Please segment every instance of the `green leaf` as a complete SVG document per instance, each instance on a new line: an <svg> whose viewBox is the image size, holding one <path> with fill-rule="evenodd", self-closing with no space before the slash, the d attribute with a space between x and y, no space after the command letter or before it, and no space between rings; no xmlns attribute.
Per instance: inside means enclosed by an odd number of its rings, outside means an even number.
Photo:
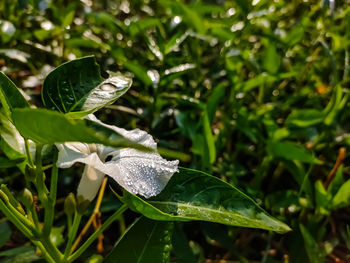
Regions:
<svg viewBox="0 0 350 263"><path fill-rule="evenodd" d="M28 103L14 83L2 72L0 72L0 100L4 108L6 115L10 118L12 110L15 108L22 108L29 107Z"/></svg>
<svg viewBox="0 0 350 263"><path fill-rule="evenodd" d="M0 168L7 168L14 167L19 164L23 162L26 158L25 157L12 160L8 159L9 158L0 157Z"/></svg>
<svg viewBox="0 0 350 263"><path fill-rule="evenodd" d="M50 235L50 239L53 244L57 247L58 247L63 243L65 239L63 235L63 232L65 228L65 226L62 226L58 227L53 227L51 232Z"/></svg>
<svg viewBox="0 0 350 263"><path fill-rule="evenodd" d="M43 103L48 109L57 110L64 113L73 112L70 116L78 118L93 112L107 105L112 103L125 93L130 87L132 82L130 78L125 77L120 74L114 74L104 81L100 74L100 69L93 56L89 56L71 61L63 64L51 72L46 78L43 85L42 96Z"/></svg>
<svg viewBox="0 0 350 263"><path fill-rule="evenodd" d="M0 252L0 257L10 257L25 253L31 251L35 251L35 247L33 246L20 246L22 247L17 247L9 250L3 251Z"/></svg>
<svg viewBox="0 0 350 263"><path fill-rule="evenodd" d="M173 223L155 221L142 217L141 217L129 228L117 243L114 248L104 261L106 263L121 263L130 262L147 263L151 262L164 263L168 263L169 261L171 246L171 237L173 229Z"/></svg>
<svg viewBox="0 0 350 263"><path fill-rule="evenodd" d="M226 92L225 94L226 89L225 85L221 84L219 84L213 91L213 92L210 98L208 99L207 104L207 111L210 124L213 122L219 104L222 100L226 94Z"/></svg>
<svg viewBox="0 0 350 263"><path fill-rule="evenodd" d="M147 73L147 69L138 63L133 61L125 61L124 64L125 68L133 72L137 78L143 82L146 86L150 86L152 85L152 81L150 77L149 77Z"/></svg>
<svg viewBox="0 0 350 263"><path fill-rule="evenodd" d="M71 119L60 113L43 109L15 109L12 116L16 127L23 137L30 139L38 143L45 144L49 144L67 142L73 142L96 143L116 147L131 147L143 150L149 150L149 149L129 140L113 130L93 121L85 119Z"/></svg>
<svg viewBox="0 0 350 263"><path fill-rule="evenodd" d="M330 214L331 206L331 195L327 192L322 183L319 179L315 183L315 188L314 186L315 192L316 212L323 215L328 215Z"/></svg>
<svg viewBox="0 0 350 263"><path fill-rule="evenodd" d="M324 250L319 247L321 246L319 246L314 238L308 230L304 225L300 224L300 230L302 234L304 241L306 249L309 259L311 263L317 263L324 262L326 254Z"/></svg>
<svg viewBox="0 0 350 263"><path fill-rule="evenodd" d="M180 173L175 173L164 190L158 196L145 200L126 192L122 199L130 208L154 220L179 221L199 220L219 223L228 225L245 227L258 228L275 231L281 233L291 231L288 226L270 216L249 197L231 185L205 173L190 169L180 168Z"/></svg>
<svg viewBox="0 0 350 263"><path fill-rule="evenodd" d="M321 164L322 164L322 162L300 145L296 143L286 141L284 142L280 142L268 141L267 144L267 149L270 153L272 155L275 157L281 158L292 161L298 161L306 163Z"/></svg>
<svg viewBox="0 0 350 263"><path fill-rule="evenodd" d="M33 248L29 251L18 254L15 254L14 256L6 258L1 261L3 263L28 263L35 262L41 259L36 253L35 248Z"/></svg>
<svg viewBox="0 0 350 263"><path fill-rule="evenodd" d="M9 160L15 160L15 163L21 159L25 161L17 166L22 170L20 171L24 172L26 161L26 157L25 151L24 140L15 127L10 121L7 117L0 112L0 148Z"/></svg>
<svg viewBox="0 0 350 263"><path fill-rule="evenodd" d="M173 251L178 262L183 263L197 263L198 261L190 246L189 241L187 238L185 233L182 228L182 224L180 223L175 223L174 225L174 229L173 233L172 240Z"/></svg>
<svg viewBox="0 0 350 263"><path fill-rule="evenodd" d="M211 129L210 122L209 120L207 111L205 110L203 113L202 119L203 129L203 136L204 136L207 147L206 155L208 153L209 161L211 164L215 162L216 158L216 150L215 143Z"/></svg>
<svg viewBox="0 0 350 263"><path fill-rule="evenodd" d="M10 239L12 232L7 222L5 221L0 223L0 248Z"/></svg>
<svg viewBox="0 0 350 263"><path fill-rule="evenodd" d="M299 127L306 127L314 125L322 122L324 118L324 114L321 111L313 109L302 109L300 110L295 110L287 117L286 121L286 125L292 127L294 126Z"/></svg>
<svg viewBox="0 0 350 263"><path fill-rule="evenodd" d="M274 43L269 42L267 45L263 59L263 65L266 70L270 73L272 74L276 74L277 73L280 66L281 59L277 52L276 47Z"/></svg>
<svg viewBox="0 0 350 263"><path fill-rule="evenodd" d="M346 207L350 205L350 179L349 179L342 185L336 194L333 199L333 205L335 208L339 208Z"/></svg>

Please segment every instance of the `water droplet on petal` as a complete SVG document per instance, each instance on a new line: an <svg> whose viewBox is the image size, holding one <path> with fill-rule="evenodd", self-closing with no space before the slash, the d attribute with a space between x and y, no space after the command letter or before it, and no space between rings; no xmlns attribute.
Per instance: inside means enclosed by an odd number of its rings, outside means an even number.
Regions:
<svg viewBox="0 0 350 263"><path fill-rule="evenodd" d="M116 87L113 85L109 83L107 83L100 86L100 88L101 90L109 92L112 92L116 90Z"/></svg>

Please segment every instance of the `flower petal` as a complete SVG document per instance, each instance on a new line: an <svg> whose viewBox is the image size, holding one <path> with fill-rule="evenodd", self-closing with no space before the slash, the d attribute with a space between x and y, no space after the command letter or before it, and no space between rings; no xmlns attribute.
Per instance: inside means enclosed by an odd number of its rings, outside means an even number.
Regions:
<svg viewBox="0 0 350 263"><path fill-rule="evenodd" d="M79 184L78 187L77 192L78 200L87 200L91 202L95 197L102 183L103 179L105 175L91 166L87 165L85 165L84 171Z"/></svg>
<svg viewBox="0 0 350 263"><path fill-rule="evenodd" d="M110 176L120 185L128 191L132 193L141 195L147 198L159 194L164 188L174 173L178 171L178 160L174 161L168 161L163 158L157 153L143 152L135 149L128 148L122 149L113 152L112 160L106 163L103 170L100 171Z"/></svg>
<svg viewBox="0 0 350 263"><path fill-rule="evenodd" d="M108 125L104 123L99 120L92 114L91 114L87 117L91 120L100 124L101 125L106 127L115 131L126 138L134 142L136 142L142 145L153 149L156 150L157 146L157 145L152 136L146 132L142 130L138 129L136 129L129 131L112 125ZM108 147L104 147L110 150L114 148Z"/></svg>
<svg viewBox="0 0 350 263"><path fill-rule="evenodd" d="M67 168L71 167L74 163L78 162L87 164L97 168L104 165L100 159L96 152L92 152L90 150L91 146L84 143L75 142L71 143L55 144L59 151L57 165L60 168Z"/></svg>

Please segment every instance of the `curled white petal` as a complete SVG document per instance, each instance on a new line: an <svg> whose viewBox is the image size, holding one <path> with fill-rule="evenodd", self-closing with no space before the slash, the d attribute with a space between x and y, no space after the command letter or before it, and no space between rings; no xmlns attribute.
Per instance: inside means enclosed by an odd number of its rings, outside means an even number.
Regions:
<svg viewBox="0 0 350 263"><path fill-rule="evenodd" d="M108 125L100 121L92 114L88 115L88 117L91 120L98 123L103 126L113 130L119 134L132 141L153 149L156 150L157 146L156 142L154 141L152 136L146 132L139 129L135 129L130 131L128 131L122 128L117 127L112 125ZM112 148L110 147L105 147L108 148Z"/></svg>
<svg viewBox="0 0 350 263"><path fill-rule="evenodd" d="M159 194L164 188L174 173L178 171L178 160L174 161L168 161L155 152L145 152L130 148L118 149L101 145L77 143L65 143L63 144L57 144L59 151L57 166L61 168L67 168L78 162L86 164L83 176L78 188L78 194L83 195L85 199L91 200L95 197L103 178L102 175L106 174L113 178L116 182L128 191L134 194L138 194L147 198ZM156 149L156 144L151 135L141 130L137 129L130 131L113 126L104 124L98 120L93 115L89 115L89 119L99 123L104 126L114 130L130 140L151 148Z"/></svg>
<svg viewBox="0 0 350 263"><path fill-rule="evenodd" d="M115 151L111 153L112 159L105 164L103 171L105 173L111 177L120 185L128 191L132 193L141 195L147 198L159 194L164 188L174 173L178 171L178 160L174 161L168 161L163 158L157 153L143 152L135 149L127 148Z"/></svg>
<svg viewBox="0 0 350 263"><path fill-rule="evenodd" d="M86 165L78 187L77 192L78 199L82 198L84 200L88 200L91 202L95 197L102 183L105 174L95 169L91 166L90 165Z"/></svg>

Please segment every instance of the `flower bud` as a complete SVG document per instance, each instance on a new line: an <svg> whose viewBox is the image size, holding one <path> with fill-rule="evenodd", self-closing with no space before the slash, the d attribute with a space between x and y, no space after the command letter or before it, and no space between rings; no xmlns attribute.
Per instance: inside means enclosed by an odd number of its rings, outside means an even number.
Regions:
<svg viewBox="0 0 350 263"><path fill-rule="evenodd" d="M25 188L22 193L22 202L24 206L28 209L30 209L32 207L33 203L33 196L31 192L32 191L30 191L26 188Z"/></svg>
<svg viewBox="0 0 350 263"><path fill-rule="evenodd" d="M33 182L35 180L36 176L36 171L35 167L31 167L31 166L27 164L25 168L25 174L29 181Z"/></svg>
<svg viewBox="0 0 350 263"><path fill-rule="evenodd" d="M10 190L9 190L5 184L2 184L0 187L1 191L1 195L3 199L5 202L6 204L7 202L9 203L22 214L25 215L25 211L23 209L21 205L13 195Z"/></svg>
<svg viewBox="0 0 350 263"><path fill-rule="evenodd" d="M91 202L83 197L84 196L78 195L77 200L78 202L77 207L77 211L79 214L83 214L89 206L89 205Z"/></svg>
<svg viewBox="0 0 350 263"><path fill-rule="evenodd" d="M71 216L75 213L76 209L76 202L75 197L73 193L70 193L66 198L64 204L64 212L68 215L66 216Z"/></svg>

